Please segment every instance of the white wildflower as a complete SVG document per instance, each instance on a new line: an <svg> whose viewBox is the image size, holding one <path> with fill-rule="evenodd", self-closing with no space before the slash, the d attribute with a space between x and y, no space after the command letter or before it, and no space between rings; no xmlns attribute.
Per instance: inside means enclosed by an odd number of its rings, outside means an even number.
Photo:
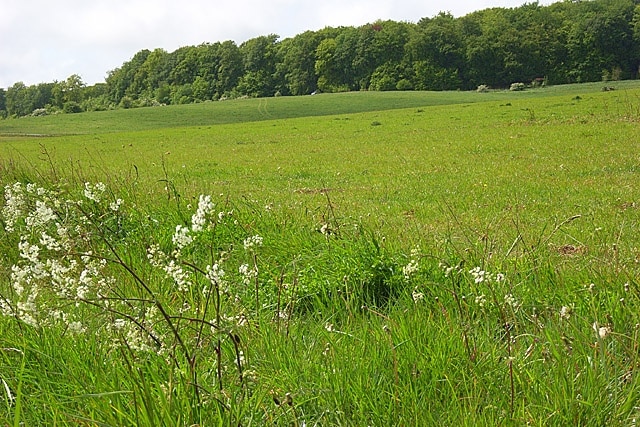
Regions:
<svg viewBox="0 0 640 427"><path fill-rule="evenodd" d="M90 183L86 182L83 194L88 199L98 203L100 202L103 194L106 190L106 185L100 181L92 186Z"/></svg>
<svg viewBox="0 0 640 427"><path fill-rule="evenodd" d="M85 300L89 292L89 287L86 285L82 285L77 287L76 292L77 299L81 300Z"/></svg>
<svg viewBox="0 0 640 427"><path fill-rule="evenodd" d="M487 273L483 270L480 269L480 267L476 267L469 271L469 272L473 277L474 278L474 282L477 284L484 282L487 277Z"/></svg>
<svg viewBox="0 0 640 427"><path fill-rule="evenodd" d="M199 200L198 207L196 213L192 215L192 231L199 232L203 230L206 224L206 219L208 215L212 212L215 207L211 200L211 195L200 195Z"/></svg>
<svg viewBox="0 0 640 427"><path fill-rule="evenodd" d="M115 319L113 323L113 327L116 329L123 329L126 325L126 320L121 318L117 318L119 319Z"/></svg>
<svg viewBox="0 0 640 427"><path fill-rule="evenodd" d="M22 236L20 241L18 247L20 251L20 256L31 263L31 264L35 264L39 262L38 258L40 250L39 246L34 244L33 245L25 238L27 237Z"/></svg>
<svg viewBox="0 0 640 427"><path fill-rule="evenodd" d="M418 261L414 259L412 259L409 263L402 268L402 270L404 277L408 280L412 275L418 271L419 267Z"/></svg>
<svg viewBox="0 0 640 427"><path fill-rule="evenodd" d="M560 318L563 319L567 320L571 317L572 309L571 307L566 306L562 306L560 312Z"/></svg>
<svg viewBox="0 0 640 427"><path fill-rule="evenodd" d="M27 227L31 229L36 228L40 228L44 226L49 222L55 220L56 217L54 212L51 208L46 205L46 203L38 199L35 203L35 210L29 214L25 220Z"/></svg>
<svg viewBox="0 0 640 427"><path fill-rule="evenodd" d="M206 266L206 269L205 267L207 278L214 284L221 284L225 273L224 271L217 263L212 266Z"/></svg>
<svg viewBox="0 0 640 427"><path fill-rule="evenodd" d="M189 279L189 274L183 270L181 266L177 265L173 259L168 264L163 267L167 277L172 278L177 287L178 291L183 292L187 291L190 287L191 283Z"/></svg>
<svg viewBox="0 0 640 427"><path fill-rule="evenodd" d="M24 190L22 184L17 182L12 185L5 185L5 205L2 209L1 213L4 218L6 231L13 232L18 219L23 215L23 210L26 204L26 200L24 194Z"/></svg>
<svg viewBox="0 0 640 427"><path fill-rule="evenodd" d="M250 267L248 264L242 264L239 268L239 272L242 276L242 278L243 284L248 285L258 276L258 271L257 266Z"/></svg>
<svg viewBox="0 0 640 427"><path fill-rule="evenodd" d="M485 306L486 302L486 296L483 294L475 297L475 302L478 306L482 308Z"/></svg>
<svg viewBox="0 0 640 427"><path fill-rule="evenodd" d="M120 208L124 201L122 199L118 198L118 199L110 204L110 206L109 206L112 211L117 212L121 209Z"/></svg>
<svg viewBox="0 0 640 427"><path fill-rule="evenodd" d="M12 307L11 306L8 302L8 301L1 297L0 298L0 314L3 316L15 316L15 314Z"/></svg>
<svg viewBox="0 0 640 427"><path fill-rule="evenodd" d="M599 339L604 339L612 333L612 330L610 326L601 326L596 322L592 323L592 327L596 333Z"/></svg>
<svg viewBox="0 0 640 427"><path fill-rule="evenodd" d="M85 333L86 329L81 322L77 321L73 321L68 323L68 327L71 332L75 334L80 334Z"/></svg>
<svg viewBox="0 0 640 427"><path fill-rule="evenodd" d="M412 298L414 302L414 303L418 303L419 301L423 300L425 296L424 293L420 292L416 289L415 288L412 292Z"/></svg>
<svg viewBox="0 0 640 427"><path fill-rule="evenodd" d="M152 244L147 250L147 257L150 263L154 267L159 268L163 267L167 260L167 256L160 248L158 244Z"/></svg>
<svg viewBox="0 0 640 427"><path fill-rule="evenodd" d="M258 247L262 246L263 242L263 238L262 237L258 235L254 235L249 237L245 239L243 243L244 247L245 250L249 250L255 248L253 247Z"/></svg>
<svg viewBox="0 0 640 427"><path fill-rule="evenodd" d="M193 237L189 235L189 228L181 225L177 225L175 232L172 238L172 242L176 247L179 253L184 247L189 245L193 241Z"/></svg>
<svg viewBox="0 0 640 427"><path fill-rule="evenodd" d="M55 251L59 251L61 250L61 246L59 242L54 238L49 235L45 232L43 231L41 234L40 240L40 244L49 250Z"/></svg>
<svg viewBox="0 0 640 427"><path fill-rule="evenodd" d="M11 270L11 278L12 286L17 295L21 296L24 291L24 285L31 281L30 271L29 267L23 267L16 265L12 265Z"/></svg>
<svg viewBox="0 0 640 427"><path fill-rule="evenodd" d="M510 306L514 309L517 309L520 305L516 298L511 294L507 294L504 299L505 303Z"/></svg>

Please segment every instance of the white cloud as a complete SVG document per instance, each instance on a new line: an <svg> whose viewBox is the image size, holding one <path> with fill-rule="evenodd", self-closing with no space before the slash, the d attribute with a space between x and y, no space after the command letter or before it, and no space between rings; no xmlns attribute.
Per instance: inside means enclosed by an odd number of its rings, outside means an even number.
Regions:
<svg viewBox="0 0 640 427"><path fill-rule="evenodd" d="M0 87L6 88L18 81L30 84L63 80L72 74L78 74L89 84L103 81L108 71L120 66L140 50L162 48L171 52L179 47L217 41L232 40L240 43L254 37L275 33L285 38L310 30L316 30L329 26L359 26L377 19L416 22L422 18L436 15L439 11L449 11L456 16L493 6L512 7L520 5L525 0L469 0L453 4L444 0L429 2L421 0L326 0L237 0L222 3L204 0L56 0L4 0L0 7L0 41Z"/></svg>

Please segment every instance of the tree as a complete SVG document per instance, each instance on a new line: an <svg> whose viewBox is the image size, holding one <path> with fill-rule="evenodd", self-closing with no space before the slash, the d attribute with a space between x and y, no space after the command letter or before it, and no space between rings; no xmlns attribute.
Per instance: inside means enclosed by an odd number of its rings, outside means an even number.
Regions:
<svg viewBox="0 0 640 427"><path fill-rule="evenodd" d="M7 114L6 107L6 91L2 88L0 88L0 118L5 118Z"/></svg>
<svg viewBox="0 0 640 427"><path fill-rule="evenodd" d="M299 95L308 94L317 89L317 78L315 73L316 51L323 38L322 32L317 32L307 31L292 38L286 39L279 44L278 55L278 73L284 81L286 89L285 94Z"/></svg>
<svg viewBox="0 0 640 427"><path fill-rule="evenodd" d="M26 85L22 82L17 82L7 89L6 96L6 110L9 116L24 116L30 114L34 109L33 104L30 102L28 94L29 91Z"/></svg>
<svg viewBox="0 0 640 427"><path fill-rule="evenodd" d="M635 5L631 0L602 0L595 2L584 2L573 4L567 40L569 55L573 67L569 74L574 82L593 81L602 78L604 72L609 72L615 68L619 68L622 75L627 78L635 74L637 61L638 49L634 42L633 20Z"/></svg>
<svg viewBox="0 0 640 427"><path fill-rule="evenodd" d="M316 59L314 68L317 78L317 84L319 89L324 92L335 92L344 91L349 89L348 85L344 82L343 75L341 71L336 57L337 45L337 40L334 38L329 38L321 41L316 50Z"/></svg>
<svg viewBox="0 0 640 427"><path fill-rule="evenodd" d="M109 72L106 79L108 96L110 101L115 104L119 104L122 99L125 95L136 98L137 98L137 94L132 90L130 88L133 83L139 68L143 65L147 58L151 53L151 51L145 49L136 53L132 59L126 62L119 68L117 68Z"/></svg>
<svg viewBox="0 0 640 427"><path fill-rule="evenodd" d="M273 34L266 36L262 36L248 40L240 46L240 52L242 56L245 73L238 82L237 89L240 94L256 97L272 96L277 91L277 87L281 82L276 82L276 70L277 48L278 35Z"/></svg>
<svg viewBox="0 0 640 427"><path fill-rule="evenodd" d="M462 85L461 76L465 68L465 43L461 25L461 21L455 19L451 14L441 13L433 18L420 20L412 32L406 46L408 61L412 64L413 76L413 86L420 90L447 90L460 89Z"/></svg>
<svg viewBox="0 0 640 427"><path fill-rule="evenodd" d="M218 49L220 60L217 70L217 79L215 86L217 97L222 97L231 92L237 85L239 80L244 72L244 68L242 60L242 55L238 46L232 41L224 41Z"/></svg>

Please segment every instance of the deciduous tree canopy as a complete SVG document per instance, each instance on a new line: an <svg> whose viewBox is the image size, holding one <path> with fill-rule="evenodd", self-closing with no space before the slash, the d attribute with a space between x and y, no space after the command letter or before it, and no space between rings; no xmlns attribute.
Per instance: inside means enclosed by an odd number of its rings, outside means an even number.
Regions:
<svg viewBox="0 0 640 427"><path fill-rule="evenodd" d="M105 83L86 87L78 75L73 75L65 81L26 86L20 82L0 92L0 115L23 116L35 112L74 111L167 104L178 104L241 97L259 97L308 94L319 90L327 92L358 90L470 90L484 84L496 88L505 88L516 82L544 81L549 84L637 78L640 61L640 6L633 0L599 0L567 1L545 6L530 2L517 8L489 8L458 18L446 13L412 22L379 21L358 27L325 28L317 31L310 31L282 40L275 34L257 37L238 46L233 40L179 48L175 52L141 50L119 68L109 72Z"/></svg>

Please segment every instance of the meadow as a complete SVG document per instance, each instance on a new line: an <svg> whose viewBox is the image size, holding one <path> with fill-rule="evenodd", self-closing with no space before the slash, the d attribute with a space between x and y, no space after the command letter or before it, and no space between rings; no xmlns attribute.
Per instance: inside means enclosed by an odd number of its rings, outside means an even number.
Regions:
<svg viewBox="0 0 640 427"><path fill-rule="evenodd" d="M601 83L540 88L517 92L368 92L242 100L6 120L0 121L0 182L4 188L0 217L0 425L187 425L635 425L640 410L639 352L640 314L639 259L640 83L608 82L616 90L603 92Z"/></svg>

